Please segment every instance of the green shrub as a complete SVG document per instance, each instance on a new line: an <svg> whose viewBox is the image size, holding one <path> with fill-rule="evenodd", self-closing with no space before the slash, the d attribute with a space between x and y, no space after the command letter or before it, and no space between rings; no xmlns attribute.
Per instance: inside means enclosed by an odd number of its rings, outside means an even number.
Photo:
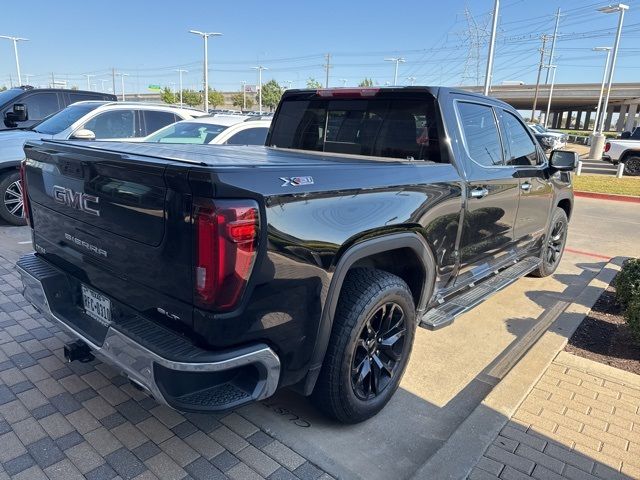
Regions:
<svg viewBox="0 0 640 480"><path fill-rule="evenodd" d="M626 261L615 280L616 296L619 303L625 308L626 308L635 300L640 303L640 259L633 259Z"/></svg>
<svg viewBox="0 0 640 480"><path fill-rule="evenodd" d="M625 312L625 318L636 340L636 341L640 342L640 299L637 295L636 298L630 302Z"/></svg>

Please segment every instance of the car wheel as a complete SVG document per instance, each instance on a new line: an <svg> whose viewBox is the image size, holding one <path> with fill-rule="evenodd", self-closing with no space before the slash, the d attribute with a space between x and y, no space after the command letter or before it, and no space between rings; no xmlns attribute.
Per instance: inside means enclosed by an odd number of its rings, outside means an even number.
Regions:
<svg viewBox="0 0 640 480"><path fill-rule="evenodd" d="M554 273L558 266L562 257L565 247L567 237L568 225L568 219L565 211L560 208L556 208L551 221L549 231L545 238L541 254L541 263L539 267L531 273L532 276L539 277L545 277Z"/></svg>
<svg viewBox="0 0 640 480"><path fill-rule="evenodd" d="M347 274L337 306L331 335L324 362L312 396L315 405L327 415L343 423L357 423L372 417L386 405L396 391L406 368L411 351L416 327L415 307L409 287L402 279L390 273L374 269L354 269Z"/></svg>
<svg viewBox="0 0 640 480"><path fill-rule="evenodd" d="M624 175L631 176L636 176L640 175L640 157L636 156L632 156L626 158L624 162Z"/></svg>
<svg viewBox="0 0 640 480"><path fill-rule="evenodd" d="M0 178L0 193L2 201L0 204L0 217L10 224L18 226L21 225L26 225L26 220L24 216L24 208L22 194L22 187L18 171L11 171Z"/></svg>

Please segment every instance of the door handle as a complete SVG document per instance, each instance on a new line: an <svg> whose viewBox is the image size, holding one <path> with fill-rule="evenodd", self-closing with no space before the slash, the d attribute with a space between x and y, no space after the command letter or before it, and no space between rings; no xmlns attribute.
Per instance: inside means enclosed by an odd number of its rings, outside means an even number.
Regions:
<svg viewBox="0 0 640 480"><path fill-rule="evenodd" d="M522 183L520 187L523 191L527 192L531 190L532 186L529 182L524 182L526 183Z"/></svg>
<svg viewBox="0 0 640 480"><path fill-rule="evenodd" d="M476 187L471 190L470 195L473 198L480 199L488 195L489 193L488 189L485 187Z"/></svg>

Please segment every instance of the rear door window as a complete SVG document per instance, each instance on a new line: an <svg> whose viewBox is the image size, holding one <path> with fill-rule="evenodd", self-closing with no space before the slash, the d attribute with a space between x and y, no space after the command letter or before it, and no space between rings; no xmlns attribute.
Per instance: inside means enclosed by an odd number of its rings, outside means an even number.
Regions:
<svg viewBox="0 0 640 480"><path fill-rule="evenodd" d="M285 148L404 159L442 161L442 157L440 150L439 133L433 98L418 97L413 99L404 95L397 98L386 96L379 98L348 98L288 99L282 103L273 125L269 145Z"/></svg>
<svg viewBox="0 0 640 480"><path fill-rule="evenodd" d="M503 152L497 123L493 110L491 106L467 102L457 102L457 108L468 154L473 161L483 166L499 166L503 165Z"/></svg>
<svg viewBox="0 0 640 480"><path fill-rule="evenodd" d="M145 131L143 133L144 136L149 135L166 126L174 123L181 119L177 119L174 113L170 112L156 111L142 111L144 118Z"/></svg>

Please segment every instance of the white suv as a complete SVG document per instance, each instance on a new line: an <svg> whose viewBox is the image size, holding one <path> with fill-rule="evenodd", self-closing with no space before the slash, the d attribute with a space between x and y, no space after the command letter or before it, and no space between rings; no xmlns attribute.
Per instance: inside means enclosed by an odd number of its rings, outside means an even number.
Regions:
<svg viewBox="0 0 640 480"><path fill-rule="evenodd" d="M135 102L84 101L75 103L52 115L28 129L17 129L0 131L0 217L10 223L16 225L24 225L22 197L18 171L19 162L24 158L23 146L25 141L33 139L47 139L64 140L69 139L123 141L140 141L153 132L178 121L204 116L204 112L194 109Z"/></svg>

